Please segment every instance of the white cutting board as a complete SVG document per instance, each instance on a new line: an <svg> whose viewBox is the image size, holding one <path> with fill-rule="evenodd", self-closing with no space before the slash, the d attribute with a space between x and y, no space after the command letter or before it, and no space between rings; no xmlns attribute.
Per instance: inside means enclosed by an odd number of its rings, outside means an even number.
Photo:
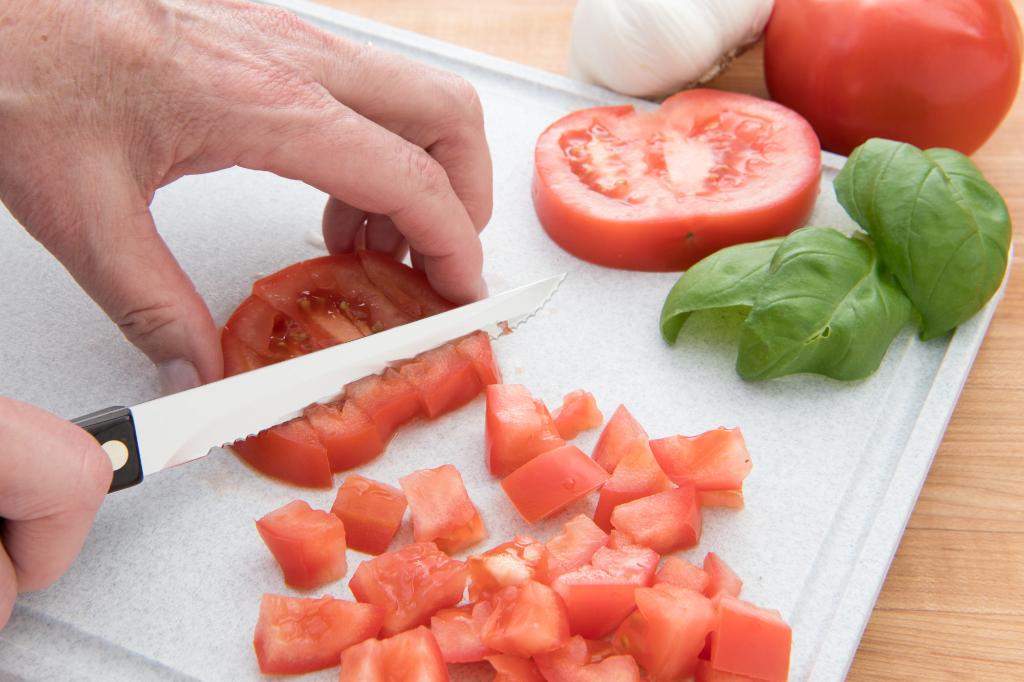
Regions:
<svg viewBox="0 0 1024 682"><path fill-rule="evenodd" d="M698 561L708 549L718 552L743 577L745 598L780 611L795 629L791 680L841 680L847 670L895 549L995 307L995 301L950 337L922 343L908 330L894 342L876 376L851 384L808 376L745 384L734 372L736 332L720 314L696 315L686 325L677 348L664 344L657 329L661 304L676 275L616 271L586 264L559 250L539 228L529 196L535 138L550 122L576 108L633 101L612 93L306 3L282 0L284 5L329 30L459 72L476 86L483 102L495 169L495 212L483 237L489 286L494 292L563 271L569 274L558 295L537 317L495 347L507 381L524 383L551 404L575 387L593 391L606 417L623 401L653 437L740 425L755 463L746 485L746 510L708 510L700 548L683 555ZM107 498L78 562L54 587L20 599L10 625L0 633L0 680L260 679L250 642L262 592L288 592L252 521L297 496L328 509L334 493L294 489L255 475L223 450L203 460L148 479L142 485ZM0 392L73 417L107 405L135 403L157 395L153 370L50 257L4 212L0 216L0 320ZM314 244L324 197L299 183L237 169L179 181L159 192L153 206L158 225L220 323L246 294L253 278L320 253ZM483 463L483 400L479 399L453 415L404 429L385 455L359 472L392 483L411 470L451 462L457 464L497 543L523 530L545 538L572 514L592 511L596 495L551 521L526 529ZM822 191L811 223L852 228L832 193L831 180L843 159L826 154ZM475 666L455 679L488 679L486 666ZM310 680L336 680L336 669L308 676ZM578 441L588 451L597 437L591 432ZM349 596L343 582L323 592ZM362 555L350 553L350 576Z"/></svg>

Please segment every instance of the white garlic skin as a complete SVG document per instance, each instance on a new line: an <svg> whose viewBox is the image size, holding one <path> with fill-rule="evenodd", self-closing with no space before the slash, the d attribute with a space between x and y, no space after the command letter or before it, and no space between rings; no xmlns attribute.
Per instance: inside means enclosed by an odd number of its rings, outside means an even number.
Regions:
<svg viewBox="0 0 1024 682"><path fill-rule="evenodd" d="M630 96L645 97L664 96L711 79L741 50L759 38L772 11L773 0L578 0L573 19L570 55L570 75Z"/></svg>

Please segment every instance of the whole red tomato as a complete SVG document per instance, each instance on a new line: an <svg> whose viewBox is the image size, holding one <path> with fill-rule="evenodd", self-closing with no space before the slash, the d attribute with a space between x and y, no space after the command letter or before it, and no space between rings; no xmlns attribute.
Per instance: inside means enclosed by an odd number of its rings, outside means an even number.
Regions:
<svg viewBox="0 0 1024 682"><path fill-rule="evenodd" d="M845 154L870 137L884 137L912 143L920 147L948 146L969 155L985 142L1009 110L1019 85L1021 62L1021 30L1009 0L777 0L766 31L764 61L767 84L772 98L806 116L816 131L824 148Z"/></svg>

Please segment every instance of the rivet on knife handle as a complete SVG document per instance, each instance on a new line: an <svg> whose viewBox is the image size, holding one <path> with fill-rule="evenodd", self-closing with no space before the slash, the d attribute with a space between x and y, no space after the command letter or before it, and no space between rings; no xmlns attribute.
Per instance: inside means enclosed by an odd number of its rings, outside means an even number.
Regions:
<svg viewBox="0 0 1024 682"><path fill-rule="evenodd" d="M112 482L108 493L136 485L143 480L142 464L138 447L134 423L130 409L126 407L111 407L71 420L77 425L83 428L96 438L110 458L114 471Z"/></svg>

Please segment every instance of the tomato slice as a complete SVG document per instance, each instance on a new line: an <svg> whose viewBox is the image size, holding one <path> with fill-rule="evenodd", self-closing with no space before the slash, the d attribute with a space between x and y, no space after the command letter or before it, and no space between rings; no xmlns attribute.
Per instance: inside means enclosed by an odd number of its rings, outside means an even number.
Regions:
<svg viewBox="0 0 1024 682"><path fill-rule="evenodd" d="M408 267L383 254L371 251L361 251L356 254L369 280L387 296L407 316L418 319L436 314L454 308L454 304L437 294L430 285L425 275L421 272Z"/></svg>
<svg viewBox="0 0 1024 682"><path fill-rule="evenodd" d="M531 659L503 654L496 654L485 657L492 666L496 674L492 682L545 682L536 665Z"/></svg>
<svg viewBox="0 0 1024 682"><path fill-rule="evenodd" d="M614 527L628 536L636 543L662 554L695 546L699 540L701 532L701 513L692 484L679 487L616 506L611 517L611 522Z"/></svg>
<svg viewBox="0 0 1024 682"><path fill-rule="evenodd" d="M682 270L722 247L783 235L804 224L817 198L821 165L820 146L812 128L801 116L778 104L747 95L706 89L684 91L665 100L656 112L635 112L632 106L604 107L576 111L555 122L539 137L535 151L534 204L542 226L556 243L579 258L610 267L661 271Z"/></svg>
<svg viewBox="0 0 1024 682"><path fill-rule="evenodd" d="M609 472L613 473L618 464L626 455L639 449L649 449L648 440L648 435L625 406L620 404L615 411L600 435L593 452L593 459Z"/></svg>
<svg viewBox="0 0 1024 682"><path fill-rule="evenodd" d="M385 444L372 420L354 401L343 401L338 403L315 404L307 408L303 413L326 450L332 471L342 471L359 466L373 459L383 451Z"/></svg>
<svg viewBox="0 0 1024 682"><path fill-rule="evenodd" d="M527 536L518 536L512 541L501 544L481 554L469 557L467 561L469 573L469 596L472 601L486 599L505 587L517 585L532 579L541 579L537 576L544 571L549 561L549 554L545 545Z"/></svg>
<svg viewBox="0 0 1024 682"><path fill-rule="evenodd" d="M401 491L391 486L357 475L349 475L339 488L331 511L344 523L349 549L376 555L385 552L401 525L407 503Z"/></svg>
<svg viewBox="0 0 1024 682"><path fill-rule="evenodd" d="M418 318L406 314L393 303L367 276L358 257L353 254L339 254L305 261L305 266L323 302L324 307L329 309L331 305L342 312L357 325L364 335L392 328Z"/></svg>
<svg viewBox="0 0 1024 682"><path fill-rule="evenodd" d="M560 575L573 571L590 562L594 554L608 543L608 535L593 523L591 519L582 514L575 517L565 524L560 534L548 541L545 546L548 553L548 559L543 580L550 584Z"/></svg>
<svg viewBox="0 0 1024 682"><path fill-rule="evenodd" d="M693 437L679 435L650 441L650 446L658 463L670 480L677 484L691 483L699 490L739 490L752 467L750 456L739 428L730 429L718 428Z"/></svg>
<svg viewBox="0 0 1024 682"><path fill-rule="evenodd" d="M724 594L718 605L717 624L713 632L710 663L715 670L744 675L769 682L785 682L788 678L791 643L791 630L777 611L764 609Z"/></svg>
<svg viewBox="0 0 1024 682"><path fill-rule="evenodd" d="M699 504L703 507L716 507L738 509L744 508L744 498L742 490L700 490L697 494Z"/></svg>
<svg viewBox="0 0 1024 682"><path fill-rule="evenodd" d="M472 606L468 605L456 608L440 610L430 618L430 628L437 642L446 663L465 663L481 661L487 656L493 654L493 650L483 644L472 616Z"/></svg>
<svg viewBox="0 0 1024 682"><path fill-rule="evenodd" d="M253 643L261 672L265 674L298 674L336 666L343 651L349 647L377 635L383 619L383 609L373 605L356 603L325 596L318 599L298 598L265 593L262 598Z"/></svg>
<svg viewBox="0 0 1024 682"><path fill-rule="evenodd" d="M417 471L398 479L408 501L412 517L414 539L418 542L434 542L443 551L450 554L460 551L482 540L487 534L479 513L469 497L460 474L454 465L447 464L436 468Z"/></svg>
<svg viewBox="0 0 1024 682"><path fill-rule="evenodd" d="M387 443L399 427L421 414L420 401L415 388L393 368L388 368L380 375L372 375L346 385L344 389L346 401L351 401L360 407L370 418L376 426L381 439Z"/></svg>
<svg viewBox="0 0 1024 682"><path fill-rule="evenodd" d="M637 610L619 628L615 636L616 647L621 651L632 655L653 679L675 680L689 678L694 674L698 658L714 625L715 613L710 600L698 592L662 583L652 588L637 588L635 595Z"/></svg>
<svg viewBox="0 0 1024 682"><path fill-rule="evenodd" d="M341 579L347 571L346 554L346 534L344 524L335 516L327 512L312 509L305 501L296 500L264 516L256 522L257 530L282 570L286 584L298 589L311 589Z"/></svg>
<svg viewBox="0 0 1024 682"><path fill-rule="evenodd" d="M419 399L422 411L428 418L434 418L465 405L478 395L484 387L472 361L458 352L454 343L449 343L420 354L412 362L404 363L400 369L400 374L414 389Z"/></svg>
<svg viewBox="0 0 1024 682"><path fill-rule="evenodd" d="M271 364L272 360L261 355L241 341L231 329L226 327L222 330L221 337L222 352L224 359L224 376L228 377Z"/></svg>
<svg viewBox="0 0 1024 682"><path fill-rule="evenodd" d="M240 304L225 324L224 331L260 357L265 359L264 364L270 364L308 353L319 348L306 329L259 298L251 296ZM228 354L225 358L225 366L234 366L240 363ZM225 344L222 334L223 351L230 351L238 347L233 344Z"/></svg>
<svg viewBox="0 0 1024 682"><path fill-rule="evenodd" d="M710 598L722 593L735 597L739 597L742 587L742 581L736 573L714 552L709 552L705 557L703 564L703 571L709 575L709 582L703 593Z"/></svg>
<svg viewBox="0 0 1024 682"><path fill-rule="evenodd" d="M253 296L262 300L304 331L318 348L322 348L360 338L369 333L369 329L359 327L345 312L344 307L338 304L342 301L332 290L319 288L311 274L309 261L296 263L253 283ZM326 257L327 261L333 261L333 257Z"/></svg>
<svg viewBox="0 0 1024 682"><path fill-rule="evenodd" d="M486 420L485 439L489 470L495 476L502 477L506 476L540 454L564 445L564 441L559 435L550 414L542 401L534 399L526 387L516 384L494 384L486 387Z"/></svg>
<svg viewBox="0 0 1024 682"><path fill-rule="evenodd" d="M527 580L521 584L507 587L498 592L491 600L493 610L482 627L480 634L483 643L496 651L526 658L538 654L555 650L565 645L569 638L569 624L566 608L559 596L548 586L532 580Z"/></svg>
<svg viewBox="0 0 1024 682"><path fill-rule="evenodd" d="M357 568L349 584L352 593L360 602L377 604L385 609L385 617L381 632L388 636L428 623L430 616L442 608L453 607L462 600L467 578L467 568L464 562L451 559L430 542L411 544L397 551L385 553L373 559L365 561Z"/></svg>
<svg viewBox="0 0 1024 682"><path fill-rule="evenodd" d="M555 449L542 453L517 469L500 482L508 497L522 517L530 524L561 510L601 486L608 478L608 473L574 445L566 445Z"/></svg>
<svg viewBox="0 0 1024 682"><path fill-rule="evenodd" d="M333 483L331 467L327 451L306 419L302 417L274 427L230 446L231 450L250 466L264 474L295 485L316 488L330 488Z"/></svg>
<svg viewBox="0 0 1024 682"><path fill-rule="evenodd" d="M611 519L613 510L619 505L663 491L670 487L670 482L656 462L646 439L634 441L630 449L617 464L611 477L602 488L594 515L594 522L605 531L611 530Z"/></svg>
<svg viewBox="0 0 1024 682"><path fill-rule="evenodd" d="M610 657L596 663L592 663L586 641L581 636L573 636L562 649L539 655L535 659L538 668L547 682L640 682L640 673L636 662L631 656L623 655Z"/></svg>
<svg viewBox="0 0 1024 682"><path fill-rule="evenodd" d="M483 386L502 383L502 374L494 356L490 339L485 332L478 331L455 341L455 347L458 353L471 361Z"/></svg>
<svg viewBox="0 0 1024 682"><path fill-rule="evenodd" d="M667 557L655 576L655 584L667 583L679 587L688 589L705 594L711 580L711 576L701 568L683 559L676 557Z"/></svg>
<svg viewBox="0 0 1024 682"><path fill-rule="evenodd" d="M346 650L342 656L339 682L448 682L449 676L441 651L431 631L425 627L419 627L383 640L368 640Z"/></svg>
<svg viewBox="0 0 1024 682"><path fill-rule="evenodd" d="M603 417L592 394L582 390L577 390L571 392L564 397L562 406L552 414L556 428L563 439L570 440L576 437L580 432L598 427L603 421Z"/></svg>

